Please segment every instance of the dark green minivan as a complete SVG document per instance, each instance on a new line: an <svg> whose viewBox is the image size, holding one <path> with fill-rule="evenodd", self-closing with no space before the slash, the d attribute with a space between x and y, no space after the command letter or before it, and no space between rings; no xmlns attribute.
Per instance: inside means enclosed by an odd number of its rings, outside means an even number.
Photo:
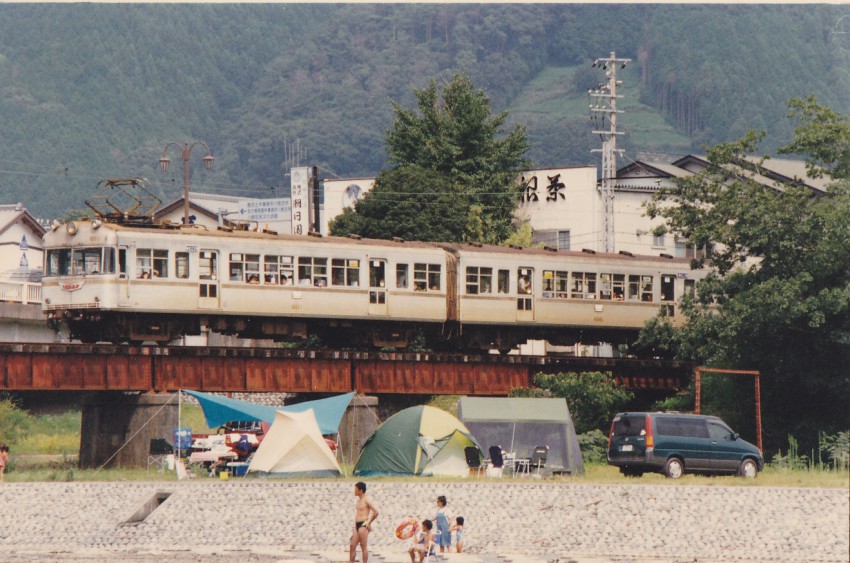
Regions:
<svg viewBox="0 0 850 563"><path fill-rule="evenodd" d="M607 456L608 464L619 467L622 475L639 477L646 472L659 472L671 478L678 478L684 473L703 473L736 474L753 479L764 466L763 454L756 446L742 439L720 419L714 416L671 413L637 413L619 413L614 418L610 430Z"/></svg>

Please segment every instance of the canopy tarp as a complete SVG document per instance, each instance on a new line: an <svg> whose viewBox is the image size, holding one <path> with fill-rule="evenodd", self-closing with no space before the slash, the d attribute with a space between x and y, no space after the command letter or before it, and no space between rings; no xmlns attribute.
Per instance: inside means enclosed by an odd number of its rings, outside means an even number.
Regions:
<svg viewBox="0 0 850 563"><path fill-rule="evenodd" d="M229 422L238 421L262 421L270 424L274 423L276 411L294 412L313 411L320 430L323 435L330 435L337 434L340 422L355 392L352 392L323 399L302 402L287 406L271 407L202 392L187 390L182 390L198 400L204 413L207 424L210 428L216 428Z"/></svg>
<svg viewBox="0 0 850 563"><path fill-rule="evenodd" d="M417 406L402 410L385 421L369 438L364 445L354 470L354 475L428 475L467 476L468 470L464 449L470 446L479 447L468 430L456 417L440 409L428 406Z"/></svg>
<svg viewBox="0 0 850 563"><path fill-rule="evenodd" d="M260 446L253 456L248 470L249 474L273 477L337 477L342 474L336 458L323 438L312 409L300 412L275 411L275 420Z"/></svg>
<svg viewBox="0 0 850 563"><path fill-rule="evenodd" d="M562 398L507 398L461 397L458 406L458 417L469 429L486 451L492 446L498 446L520 458L530 458L536 446L548 446L549 450L545 468L545 472L561 471L582 475L584 470L581 452L566 400Z"/></svg>

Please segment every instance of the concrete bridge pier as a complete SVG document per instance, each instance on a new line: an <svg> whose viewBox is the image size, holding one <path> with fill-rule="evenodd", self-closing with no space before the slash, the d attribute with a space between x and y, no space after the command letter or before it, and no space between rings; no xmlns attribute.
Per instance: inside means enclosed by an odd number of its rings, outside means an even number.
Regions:
<svg viewBox="0 0 850 563"><path fill-rule="evenodd" d="M173 431L178 425L178 400L176 394L129 393L106 391L90 395L83 401L79 461L79 468L117 467L132 468L146 468L151 439L161 438L173 444Z"/></svg>
<svg viewBox="0 0 850 563"><path fill-rule="evenodd" d="M348 463L353 469L363 445L380 424L377 415L378 397L359 395L353 397L341 421L339 429L339 449L337 458L340 463Z"/></svg>

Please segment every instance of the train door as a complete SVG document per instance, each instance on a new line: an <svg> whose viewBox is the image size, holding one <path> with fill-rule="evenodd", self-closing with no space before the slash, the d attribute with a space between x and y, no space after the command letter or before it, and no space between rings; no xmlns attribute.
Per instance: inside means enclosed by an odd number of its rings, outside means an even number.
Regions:
<svg viewBox="0 0 850 563"><path fill-rule="evenodd" d="M671 317L675 316L675 282L676 278L670 274L662 274L660 284L660 299L662 303L662 313L664 316Z"/></svg>
<svg viewBox="0 0 850 563"><path fill-rule="evenodd" d="M385 259L369 259L369 302L368 315L386 316L388 312L386 281L386 272L387 264Z"/></svg>
<svg viewBox="0 0 850 563"><path fill-rule="evenodd" d="M534 292L533 284L534 280L534 272L533 268L523 267L517 268L517 321L534 321L534 304L533 300Z"/></svg>
<svg viewBox="0 0 850 563"><path fill-rule="evenodd" d="M130 297L130 280L132 276L128 270L128 262L127 257L129 254L129 246L121 245L118 250L118 263L117 268L119 281L118 300L119 306L131 306Z"/></svg>
<svg viewBox="0 0 850 563"><path fill-rule="evenodd" d="M219 253L215 250L206 250L202 249L199 253L199 297L198 306L202 309L218 309L220 305L219 288Z"/></svg>

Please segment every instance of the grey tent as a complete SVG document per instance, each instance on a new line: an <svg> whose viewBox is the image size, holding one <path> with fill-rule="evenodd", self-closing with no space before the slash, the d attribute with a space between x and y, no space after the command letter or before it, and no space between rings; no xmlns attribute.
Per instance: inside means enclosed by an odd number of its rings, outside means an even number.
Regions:
<svg viewBox="0 0 850 563"><path fill-rule="evenodd" d="M548 446L549 450L544 472L548 474L562 472L579 475L584 473L583 462L573 423L565 399L551 398L507 398L461 397L459 401L458 416L486 452L492 446L499 446L506 451L515 453L518 458L530 458L536 446Z"/></svg>

